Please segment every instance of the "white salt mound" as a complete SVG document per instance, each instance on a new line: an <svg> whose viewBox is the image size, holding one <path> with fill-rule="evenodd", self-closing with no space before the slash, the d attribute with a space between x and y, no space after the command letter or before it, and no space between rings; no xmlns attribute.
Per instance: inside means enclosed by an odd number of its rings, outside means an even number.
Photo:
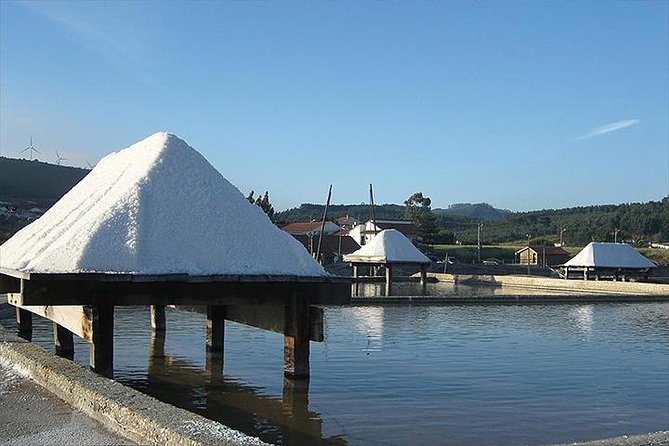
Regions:
<svg viewBox="0 0 669 446"><path fill-rule="evenodd" d="M374 261L381 261L401 263L430 263L429 258L419 251L407 237L399 231L394 229L388 229L382 231L372 238L370 242L365 245L358 250L344 257L345 261L354 258L367 258Z"/></svg>
<svg viewBox="0 0 669 446"><path fill-rule="evenodd" d="M39 219L22 229L0 247L0 267L34 273L63 273L96 272L110 273L214 275L218 274L323 276L328 275L298 241L272 224L259 207L248 202L240 191L230 183L198 152L176 136L168 133L157 133L131 146L103 158L91 172Z"/></svg>
<svg viewBox="0 0 669 446"><path fill-rule="evenodd" d="M564 264L567 266L574 266L583 267L588 266L595 267L628 268L654 268L656 265L631 246L625 243L614 243L592 242L585 247L573 258Z"/></svg>

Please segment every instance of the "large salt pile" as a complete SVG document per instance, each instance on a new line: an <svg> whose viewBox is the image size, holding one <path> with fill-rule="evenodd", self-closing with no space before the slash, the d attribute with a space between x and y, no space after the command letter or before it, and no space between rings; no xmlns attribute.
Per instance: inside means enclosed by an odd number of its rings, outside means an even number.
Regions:
<svg viewBox="0 0 669 446"><path fill-rule="evenodd" d="M370 242L353 253L344 256L344 261L363 261L376 262L399 263L430 263L429 258L419 251L406 236L399 231L394 229L389 229L382 231L372 238Z"/></svg>
<svg viewBox="0 0 669 446"><path fill-rule="evenodd" d="M125 149L107 156L79 183L40 218L17 233L0 247L0 268L36 273L68 273L91 272L143 274L167 274L216 275L220 274L322 276L327 274L322 268L293 237L274 226L258 206L253 205L198 152L176 136L166 133L157 133Z"/></svg>

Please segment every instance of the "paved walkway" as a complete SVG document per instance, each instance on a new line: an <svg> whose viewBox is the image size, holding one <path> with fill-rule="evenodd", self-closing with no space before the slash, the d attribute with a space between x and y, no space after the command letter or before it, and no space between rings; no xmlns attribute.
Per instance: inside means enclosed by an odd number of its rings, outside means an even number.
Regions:
<svg viewBox="0 0 669 446"><path fill-rule="evenodd" d="M108 431L98 423L70 406L31 380L18 375L4 364L0 363L0 445L14 446L69 445L76 446L89 445L94 446L125 445L135 444Z"/></svg>

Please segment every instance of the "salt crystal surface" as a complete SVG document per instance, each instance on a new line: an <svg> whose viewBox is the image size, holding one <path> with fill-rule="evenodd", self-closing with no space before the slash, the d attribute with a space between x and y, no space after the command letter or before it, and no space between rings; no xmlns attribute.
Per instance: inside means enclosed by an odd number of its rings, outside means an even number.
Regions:
<svg viewBox="0 0 669 446"><path fill-rule="evenodd" d="M360 258L366 257L370 259L401 263L401 262L412 263L430 263L429 258L419 251L406 236L396 229L388 229L382 231L372 238L370 242L365 245L358 250L344 257L344 261L355 257Z"/></svg>
<svg viewBox="0 0 669 446"><path fill-rule="evenodd" d="M34 273L67 273L90 272L144 274L174 274L211 275L217 274L323 276L328 275L298 241L272 224L259 207L248 202L240 191L230 183L198 152L176 136L168 133L157 133L131 146L103 158L91 172L40 218L18 232L0 247L0 267Z"/></svg>
<svg viewBox="0 0 669 446"><path fill-rule="evenodd" d="M564 264L570 266L586 267L584 266L597 267L630 268L652 268L656 266L653 262L646 258L631 246L625 243L614 243L592 242L585 247L573 258Z"/></svg>

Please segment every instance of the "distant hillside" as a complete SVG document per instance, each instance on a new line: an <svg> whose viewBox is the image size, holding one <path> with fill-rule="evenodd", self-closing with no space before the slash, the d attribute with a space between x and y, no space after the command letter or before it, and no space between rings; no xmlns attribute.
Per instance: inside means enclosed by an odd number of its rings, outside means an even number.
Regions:
<svg viewBox="0 0 669 446"><path fill-rule="evenodd" d="M512 212L508 210L497 209L486 203L477 203L473 204L469 203L457 203L449 206L448 209L434 209L433 212L437 215L447 215L465 217L479 220L492 221L501 220L507 217Z"/></svg>
<svg viewBox="0 0 669 446"><path fill-rule="evenodd" d="M298 207L286 210L275 214L275 221L282 223L305 222L322 219L325 205L304 203ZM333 221L337 216L348 215L360 221L366 221L370 218L371 212L369 204L361 204L355 205L352 204L348 205L331 205L328 212L328 218ZM375 205L375 217L378 219L404 219L404 206L392 204Z"/></svg>
<svg viewBox="0 0 669 446"><path fill-rule="evenodd" d="M90 171L79 168L50 164L34 160L30 161L26 160L0 157L0 199L7 200L43 200L55 202L83 178Z"/></svg>
<svg viewBox="0 0 669 446"><path fill-rule="evenodd" d="M433 209L440 226L450 229L462 229L479 220L500 220L512 213L509 211L497 209L486 203L477 204L458 204L452 205L447 209ZM324 205L304 203L298 207L286 210L275 215L277 221L289 223L302 221L303 222L322 219L324 209ZM349 204L345 205L331 205L328 214L328 219L334 219L339 216L348 215L360 221L366 221L370 218L371 212L369 204ZM405 206L394 204L375 205L375 218L380 219L405 219Z"/></svg>
<svg viewBox="0 0 669 446"><path fill-rule="evenodd" d="M505 219L485 223L481 235L484 243L499 243L526 240L528 233L532 239L540 239L550 242L558 242L563 229L563 242L571 246L582 246L591 241L627 241L642 247L651 242L669 241L669 197L665 197L662 201L654 202L613 205L604 205L510 213ZM458 232L457 238L466 243L476 242L476 225L472 224Z"/></svg>

